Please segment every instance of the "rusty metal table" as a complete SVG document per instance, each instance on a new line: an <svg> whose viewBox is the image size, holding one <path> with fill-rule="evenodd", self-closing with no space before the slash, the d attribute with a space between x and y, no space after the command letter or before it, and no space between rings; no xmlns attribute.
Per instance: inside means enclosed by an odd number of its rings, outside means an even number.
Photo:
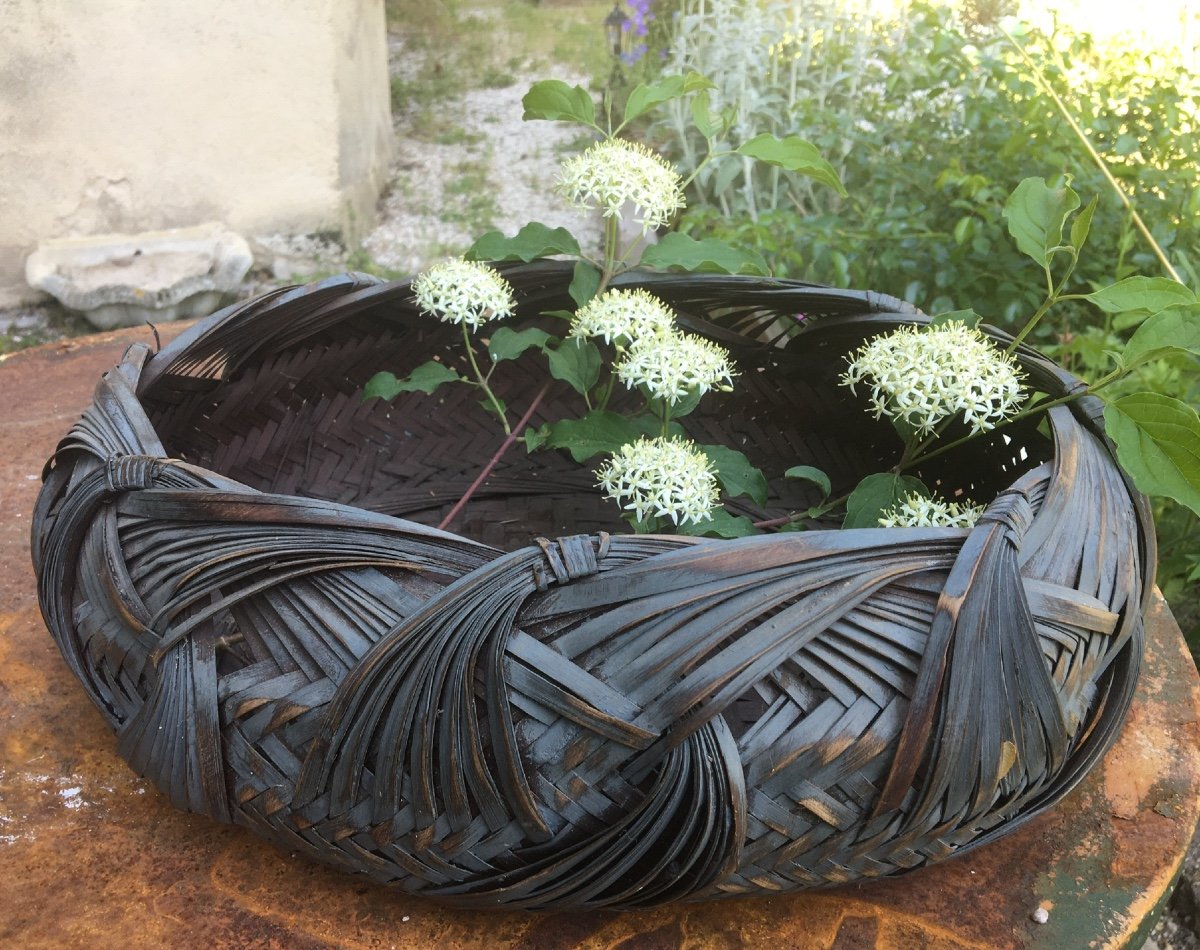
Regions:
<svg viewBox="0 0 1200 950"><path fill-rule="evenodd" d="M59 657L39 615L28 548L29 521L42 463L86 404L99 374L116 362L127 342L148 339L145 330L103 334L16 354L0 362L0 723L0 945L28 948L255 947L362 947L692 948L758 946L806 948L926 947L930 948L1139 946L1176 876L1200 813L1200 684L1175 622L1160 599L1149 617L1147 658L1133 709L1119 741L1093 773L1059 806L1007 838L962 857L900 878L813 893L703 905L681 905L634 913L587 912L544 914L452 910L379 887L275 850L246 832L176 811L117 757L112 736ZM1048 922L1038 925L1031 916L1039 906L1048 911Z"/></svg>

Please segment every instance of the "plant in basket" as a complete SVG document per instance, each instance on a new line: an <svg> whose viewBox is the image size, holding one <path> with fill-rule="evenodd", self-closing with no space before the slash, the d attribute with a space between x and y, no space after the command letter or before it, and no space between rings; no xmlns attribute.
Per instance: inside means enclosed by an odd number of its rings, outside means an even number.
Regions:
<svg viewBox="0 0 1200 950"><path fill-rule="evenodd" d="M525 96L526 118L583 123L599 140L563 166L556 186L565 200L605 215L604 247L586 250L567 230L529 223L515 235L484 234L466 255L402 283L351 275L270 295L215 314L156 354L134 346L49 463L33 526L42 610L64 656L117 733L120 752L179 806L247 825L271 840L415 893L481 906L622 907L820 886L904 871L990 841L1060 800L1112 744L1134 693L1154 559L1153 530L1139 486L1200 508L1200 423L1193 408L1149 392L1105 401L1107 387L1144 359L1198 352L1195 297L1175 282L1136 277L1082 296L1104 309L1148 313L1106 376L1085 384L1021 342L1069 289L1092 216L1067 184L1025 180L1007 205L1012 237L1044 271L1048 298L1015 338L983 325L970 310L928 318L890 296L770 279L756 253L672 233L646 241L682 207L689 179L621 133L655 105L687 98L710 161L762 161L840 189L831 169L803 139L760 136L732 151L719 144L733 116L711 113L704 78L693 74L636 87L616 124L581 88L543 81ZM639 224L622 239L621 213Z"/></svg>
<svg viewBox="0 0 1200 950"><path fill-rule="evenodd" d="M477 386L508 437L501 451L520 441L530 450L566 449L578 463L606 453L610 458L596 472L599 488L622 508L631 527L640 534L668 529L733 538L768 530L794 530L844 507L843 527L973 526L985 507L968 498L943 499L907 471L986 432L1105 389L1144 362L1171 353L1197 353L1195 294L1176 281L1135 277L1087 295L1065 293L1089 231L1096 200L1078 214L1066 239L1062 230L1081 203L1069 184L1027 178L1013 194L1005 211L1015 242L1044 272L1048 296L1015 337L1003 344L979 329L980 318L972 309L939 315L925 325L909 324L868 340L849 359L841 384L868 389L870 413L891 420L902 443L894 466L865 476L851 491L832 499L829 475L812 465L789 466L782 474L823 488L821 504L783 518L756 523L721 508L718 491L765 505L768 479L743 453L728 445L692 443L674 422L690 414L709 390L731 391L737 371L726 350L708 339L681 331L668 304L644 289L615 289L612 282L641 268L767 276L761 256L711 238L699 242L674 232L643 248L648 233L669 225L684 205L685 189L709 164L730 157L763 161L844 191L832 167L800 137L758 136L737 149L722 149L718 141L734 120L734 114L711 115L706 78L693 72L634 89L619 125L600 127L590 94L557 81L536 83L525 98L525 118L577 122L601 137L587 152L564 162L556 187L564 199L584 210L600 210L606 221L603 249L591 257L568 231L531 222L510 238L493 231L476 242L465 260L450 260L417 277L412 289L423 313L461 326L473 377L462 377L437 360L423 364L402 380L385 370L368 381L364 395L391 398L404 391L430 392L447 382ZM1152 316L1130 341L1131 355L1114 354L1114 370L1092 384L1050 401L1029 391L1012 353L1058 302L1083 298L1110 312L1146 312ZM1138 487L1200 509L1200 429L1193 409L1169 397L1139 392L1105 406L1105 427ZM488 321L510 318L515 304L509 284L485 262L530 261L554 254L576 258L569 290L576 309L551 313L570 322L564 338L536 328L499 327L487 342L490 373L481 372L471 334ZM548 376L566 382L582 396L588 413L514 434L508 411L487 385L496 363L518 357L533 348L546 354ZM655 106L690 97L693 122L709 148L687 180L647 147L621 138L621 132ZM638 394L634 410L617 413L608 407L618 384ZM641 232L621 247L621 214L634 218ZM536 409L549 387L531 397ZM941 440L956 425L958 439Z"/></svg>

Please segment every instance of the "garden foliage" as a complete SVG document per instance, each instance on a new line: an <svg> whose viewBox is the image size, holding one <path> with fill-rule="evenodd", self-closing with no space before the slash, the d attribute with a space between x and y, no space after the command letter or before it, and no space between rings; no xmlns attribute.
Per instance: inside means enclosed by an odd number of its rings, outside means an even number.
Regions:
<svg viewBox="0 0 1200 950"><path fill-rule="evenodd" d="M1034 176L1070 184L1086 200L1096 196L1087 248L1053 312L1040 322L1031 341L1087 379L1103 377L1148 311L1119 313L1084 297L1115 280L1164 274L1164 268L1039 81L1057 91L1136 207L1184 284L1200 288L1200 80L1172 52L1101 46L1089 36L1061 29L1051 35L1023 30L1016 39L1034 65L1000 31L964 23L952 9L916 3L894 20L874 19L835 0L796 3L747 0L682 0L667 63L668 71L695 70L713 78L711 109L737 116L727 134L735 146L767 131L781 137L798 132L819 149L847 188L844 196L777 168L757 168L735 156L712 164L698 176L680 229L696 238L715 237L758 249L774 274L892 293L934 313L971 307L1007 330L1021 326L1046 298L1047 284L1005 226L1006 200L1020 181ZM1200 523L1195 514L1169 500L1157 499L1162 585L1187 630L1200 620ZM1194 356L1176 354L1144 361L1111 388L1109 396L1148 391L1193 407L1200 403L1200 373ZM676 105L649 133L687 170L698 145L685 109ZM1200 321L1200 312L1186 310L1182 319Z"/></svg>

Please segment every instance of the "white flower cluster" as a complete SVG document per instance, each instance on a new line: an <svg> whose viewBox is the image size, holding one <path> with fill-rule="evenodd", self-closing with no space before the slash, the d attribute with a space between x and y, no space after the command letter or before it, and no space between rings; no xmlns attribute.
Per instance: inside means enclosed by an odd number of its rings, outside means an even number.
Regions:
<svg viewBox="0 0 1200 950"><path fill-rule="evenodd" d="M902 503L883 512L878 522L881 527L946 527L969 528L974 526L984 511L984 507L967 503L947 502L913 493L908 495Z"/></svg>
<svg viewBox="0 0 1200 950"><path fill-rule="evenodd" d="M616 217L627 202L642 220L642 230L647 231L667 224L685 204L681 179L667 161L643 145L619 139L598 142L581 154L567 159L561 166L557 186L558 193L572 204L582 209L600 208L605 217Z"/></svg>
<svg viewBox="0 0 1200 950"><path fill-rule="evenodd" d="M702 395L711 389L731 390L734 370L725 349L698 335L667 331L638 338L614 364L614 370L621 382L632 390L642 385L655 397L673 405L696 391Z"/></svg>
<svg viewBox="0 0 1200 950"><path fill-rule="evenodd" d="M875 336L855 353L841 382L851 387L866 379L871 384L871 401L877 419L884 414L904 420L922 434L930 432L942 420L960 413L974 434L989 429L1016 410L1025 397L1021 385L1022 375L1010 357L1000 351L981 331L955 320L939 327L902 326L891 333Z"/></svg>
<svg viewBox="0 0 1200 950"><path fill-rule="evenodd" d="M683 440L662 438L654 439L643 438L634 443L627 443L595 473L600 487L625 510L633 512L638 521L644 521L649 517L667 517L677 525L711 520L711 510L718 504L719 496L716 478L710 461L694 444Z"/></svg>
<svg viewBox="0 0 1200 950"><path fill-rule="evenodd" d="M575 313L569 335L573 337L601 337L607 343L623 347L646 335L674 331L674 316L665 303L644 290L631 291L610 290L596 297Z"/></svg>
<svg viewBox="0 0 1200 950"><path fill-rule="evenodd" d="M515 304L511 285L495 270L485 265L460 259L451 259L438 264L417 276L412 283L412 290L423 312L437 317L444 322L467 325L473 329L490 320L510 317Z"/></svg>

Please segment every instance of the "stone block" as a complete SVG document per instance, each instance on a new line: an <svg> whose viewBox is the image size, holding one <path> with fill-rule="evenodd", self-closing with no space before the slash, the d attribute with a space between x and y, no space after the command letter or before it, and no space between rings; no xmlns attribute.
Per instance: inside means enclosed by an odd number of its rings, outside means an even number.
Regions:
<svg viewBox="0 0 1200 950"><path fill-rule="evenodd" d="M49 293L70 309L78 311L95 326L103 330L205 315L217 309L225 297L237 289L254 260L246 240L219 224L211 223L194 227L132 234L112 234L42 241L26 263L26 278L31 287Z"/></svg>

